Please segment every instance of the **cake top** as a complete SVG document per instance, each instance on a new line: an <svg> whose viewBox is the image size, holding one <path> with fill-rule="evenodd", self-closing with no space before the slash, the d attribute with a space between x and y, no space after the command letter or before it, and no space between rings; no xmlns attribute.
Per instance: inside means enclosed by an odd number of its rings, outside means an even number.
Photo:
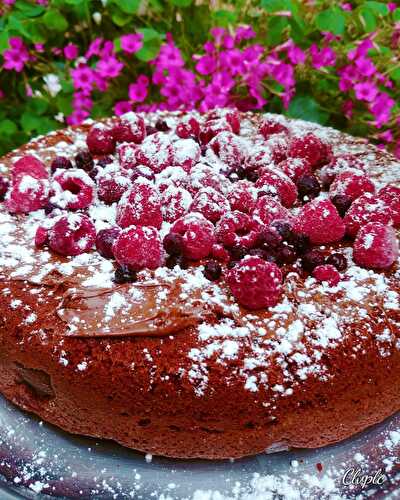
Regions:
<svg viewBox="0 0 400 500"><path fill-rule="evenodd" d="M250 392L267 383L255 368L273 363L280 365L281 375L273 386L278 393L290 392L293 379L315 374L326 377L328 372L321 359L321 352L341 345L356 324L360 336L372 329L383 355L400 344L391 330L398 322L399 245L396 230L400 224L400 165L394 158L359 139L355 139L328 128L275 115L253 115L221 110L202 115L191 113L128 114L96 123L92 122L39 138L3 159L0 188L5 204L1 213L0 272L5 281L28 283L40 301L61 292L57 315L66 325L59 344L67 337L114 337L196 335L196 345L186 353L192 367L183 370L200 395L207 385L207 360L224 364L240 358L241 362L235 369ZM27 310L22 322L40 334L40 326L34 310ZM7 288L12 309L22 307ZM284 371L289 361L296 364L295 372Z"/></svg>

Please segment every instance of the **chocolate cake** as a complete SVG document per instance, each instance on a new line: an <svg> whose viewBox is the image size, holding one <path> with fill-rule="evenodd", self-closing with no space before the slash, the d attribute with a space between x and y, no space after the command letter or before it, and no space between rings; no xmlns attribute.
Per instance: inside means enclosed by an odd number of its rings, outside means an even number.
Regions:
<svg viewBox="0 0 400 500"><path fill-rule="evenodd" d="M320 447L348 437L386 418L400 409L400 332L399 289L400 164L393 156L364 141L315 124L276 115L219 110L207 114L162 112L151 114L132 113L55 132L36 139L0 159L0 364L0 392L14 404L71 433L109 439L143 452L171 457L221 459L299 447Z"/></svg>

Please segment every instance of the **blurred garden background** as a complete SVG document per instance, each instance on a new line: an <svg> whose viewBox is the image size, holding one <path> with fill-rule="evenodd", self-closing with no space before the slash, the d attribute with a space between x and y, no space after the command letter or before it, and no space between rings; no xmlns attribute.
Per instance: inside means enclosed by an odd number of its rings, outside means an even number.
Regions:
<svg viewBox="0 0 400 500"><path fill-rule="evenodd" d="M371 1L355 2L272 0L226 2L193 0L4 0L0 4L0 155L36 136L57 128L77 124L89 117L95 118L135 110L170 110L197 109L203 111L222 106L236 107L242 110L260 110L278 112L332 126L373 141L400 156L400 3Z"/></svg>

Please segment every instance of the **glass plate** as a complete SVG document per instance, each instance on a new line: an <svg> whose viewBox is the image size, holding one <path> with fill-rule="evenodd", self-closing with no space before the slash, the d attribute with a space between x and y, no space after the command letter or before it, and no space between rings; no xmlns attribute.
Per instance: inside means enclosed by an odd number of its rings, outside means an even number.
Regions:
<svg viewBox="0 0 400 500"><path fill-rule="evenodd" d="M260 455L235 461L177 460L147 456L124 448L111 442L73 436L42 422L35 417L21 411L0 396L0 498L5 500L20 498L76 498L117 499L130 498L147 500L246 500L334 498L400 498L400 413L380 424L346 441L317 450L299 450Z"/></svg>

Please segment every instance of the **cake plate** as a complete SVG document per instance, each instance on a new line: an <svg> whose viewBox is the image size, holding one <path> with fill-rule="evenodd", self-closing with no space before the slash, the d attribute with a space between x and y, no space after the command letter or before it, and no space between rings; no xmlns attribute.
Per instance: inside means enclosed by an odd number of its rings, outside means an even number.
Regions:
<svg viewBox="0 0 400 500"><path fill-rule="evenodd" d="M317 450L299 450L260 455L233 461L177 460L149 456L127 449L108 441L77 437L63 432L18 409L0 396L0 500L23 498L59 498L165 500L244 500L293 499L400 498L400 413L346 441Z"/></svg>

